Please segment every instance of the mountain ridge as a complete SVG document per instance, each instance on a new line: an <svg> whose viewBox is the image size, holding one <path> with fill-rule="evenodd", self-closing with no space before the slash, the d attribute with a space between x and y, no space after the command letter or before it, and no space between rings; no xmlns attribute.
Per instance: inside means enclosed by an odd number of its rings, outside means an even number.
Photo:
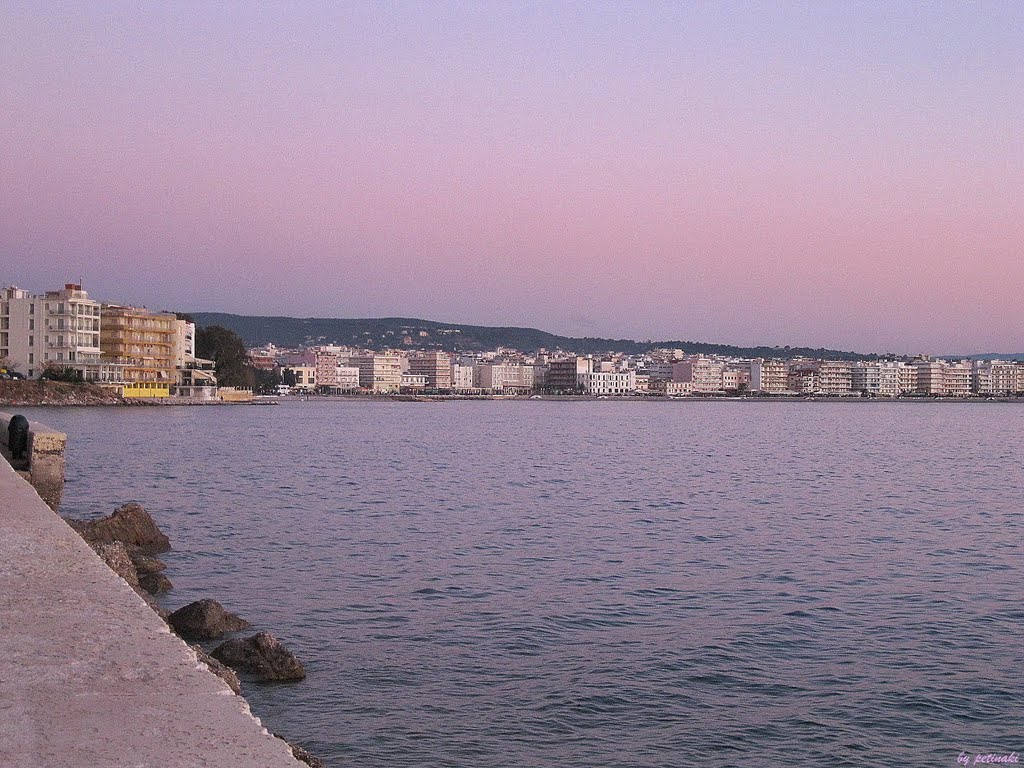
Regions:
<svg viewBox="0 0 1024 768"><path fill-rule="evenodd" d="M473 352L504 347L531 353L543 349L582 354L613 352L637 354L656 348L680 348L687 352L752 358L761 357L787 358L808 357L827 359L865 360L878 358L879 355L809 347L742 346L678 340L656 341L563 336L534 328L511 326L482 326L400 317L378 318L299 318L284 316L258 316L213 312L188 312L199 328L218 324L237 333L249 348L270 343L283 347L323 344L363 347L376 350L387 348L430 348L456 352Z"/></svg>

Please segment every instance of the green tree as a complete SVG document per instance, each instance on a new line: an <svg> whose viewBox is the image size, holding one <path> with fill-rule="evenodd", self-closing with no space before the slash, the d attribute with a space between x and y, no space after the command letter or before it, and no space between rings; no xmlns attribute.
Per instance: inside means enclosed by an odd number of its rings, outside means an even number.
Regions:
<svg viewBox="0 0 1024 768"><path fill-rule="evenodd" d="M234 332L221 326L213 325L196 330L196 357L214 361L218 384L223 386L251 388L256 384L255 371L249 364L245 346L241 338Z"/></svg>

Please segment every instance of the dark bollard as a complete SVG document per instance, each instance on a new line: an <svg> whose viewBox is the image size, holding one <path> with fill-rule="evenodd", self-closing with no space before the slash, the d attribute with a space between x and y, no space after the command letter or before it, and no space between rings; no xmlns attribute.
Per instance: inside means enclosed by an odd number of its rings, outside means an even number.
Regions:
<svg viewBox="0 0 1024 768"><path fill-rule="evenodd" d="M25 460L28 448L29 424L28 419L22 415L16 415L11 418L8 427L8 447L13 460Z"/></svg>

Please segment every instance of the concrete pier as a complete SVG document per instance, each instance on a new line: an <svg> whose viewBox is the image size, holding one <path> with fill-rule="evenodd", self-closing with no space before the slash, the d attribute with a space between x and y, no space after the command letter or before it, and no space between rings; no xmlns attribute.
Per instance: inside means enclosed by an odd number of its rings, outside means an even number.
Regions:
<svg viewBox="0 0 1024 768"><path fill-rule="evenodd" d="M65 474L65 460L64 455L67 439L66 434L51 429L37 422L29 422L28 456L23 465L17 467L29 481L43 500L54 510L58 509L63 493ZM10 457L8 450L8 425L14 414L10 413L0 412L0 454L9 461Z"/></svg>
<svg viewBox="0 0 1024 768"><path fill-rule="evenodd" d="M114 574L81 538L42 501L32 486L5 461L0 460L0 765L39 768L303 768L284 742L270 735L250 713L247 703L197 660L195 655L120 577Z"/></svg>

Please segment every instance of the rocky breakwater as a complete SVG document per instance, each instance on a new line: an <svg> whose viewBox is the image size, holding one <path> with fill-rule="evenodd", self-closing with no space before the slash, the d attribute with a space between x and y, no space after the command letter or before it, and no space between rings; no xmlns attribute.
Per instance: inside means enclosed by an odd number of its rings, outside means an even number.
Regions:
<svg viewBox="0 0 1024 768"><path fill-rule="evenodd" d="M210 599L197 600L169 614L153 597L171 590L173 586L163 572L168 566L154 556L171 550L170 540L159 528L149 513L140 504L130 503L117 508L111 515L94 521L66 519L67 523L94 549L103 561L141 596L196 653L196 657L227 684L235 694L241 695L242 684L234 669L244 672L255 682L295 681L304 679L305 671L298 659L276 638L268 632L259 632L247 639L228 639L210 653L194 642L215 640L250 627L249 622L228 611L217 601ZM323 762L301 747L289 743L293 756L314 768L322 768Z"/></svg>
<svg viewBox="0 0 1024 768"><path fill-rule="evenodd" d="M117 393L93 384L76 384L39 379L37 380L0 380L0 405L19 406L76 406L123 405L127 402Z"/></svg>

